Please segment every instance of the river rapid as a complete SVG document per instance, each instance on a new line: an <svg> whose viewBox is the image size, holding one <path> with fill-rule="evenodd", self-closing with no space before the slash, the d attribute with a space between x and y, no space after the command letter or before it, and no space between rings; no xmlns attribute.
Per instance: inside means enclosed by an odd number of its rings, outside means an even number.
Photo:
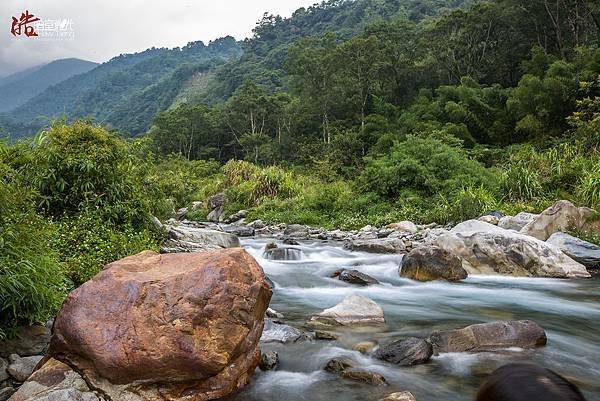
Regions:
<svg viewBox="0 0 600 401"><path fill-rule="evenodd" d="M248 239L242 244L256 259L275 285L271 307L285 315L284 323L301 328L312 314L339 303L348 294L357 293L372 299L384 309L386 324L377 328L345 329L338 330L339 339L335 341L306 341L289 344L269 343L261 345L263 351L275 350L279 353L280 363L275 370L266 372L257 371L250 384L228 400L243 401L376 401L391 392L409 390L421 401L472 401L477 388L491 371L508 362L529 361L551 368L576 383L589 401L600 401L600 278L573 280L487 276L472 276L459 283L436 282L420 283L401 278L397 272L401 255L378 255L344 250L340 243L322 242L301 242L304 259L293 261L273 261L262 258L263 249L270 239ZM500 320L532 319L545 329L548 337L548 346L533 350L509 349L497 352L441 354L425 364L413 367L398 367L352 350L353 345L362 341L412 336L427 337L433 330L463 327L472 324ZM390 386L377 387L345 380L321 370L328 360L340 356L349 357L359 362L361 368L377 372L385 376ZM375 277L382 284L366 287L358 287L328 277L338 268L352 268Z"/></svg>

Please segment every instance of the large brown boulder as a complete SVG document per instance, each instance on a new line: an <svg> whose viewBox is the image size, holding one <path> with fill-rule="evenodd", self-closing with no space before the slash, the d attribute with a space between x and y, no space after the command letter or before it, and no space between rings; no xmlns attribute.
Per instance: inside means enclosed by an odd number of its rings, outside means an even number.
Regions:
<svg viewBox="0 0 600 401"><path fill-rule="evenodd" d="M532 321L528 320L520 321L501 321L472 325L461 329L437 331L431 334L429 341L432 345L435 354L453 352L477 352L494 350L512 347L527 348L533 348L545 345L547 341L546 333L539 325Z"/></svg>
<svg viewBox="0 0 600 401"><path fill-rule="evenodd" d="M573 229L580 230L600 230L600 222L593 220L596 213L593 209L582 207L578 207L566 200L560 200L544 211L521 229L520 232L526 235L532 236L540 240L545 241L553 234L557 232Z"/></svg>
<svg viewBox="0 0 600 401"><path fill-rule="evenodd" d="M462 261L455 255L445 250L435 246L424 246L413 250L402 258L399 272L402 277L408 278L419 281L443 280L452 281L456 281L464 279L468 276L467 272L462 266Z"/></svg>
<svg viewBox="0 0 600 401"><path fill-rule="evenodd" d="M271 290L260 267L248 253L238 248L203 253L169 254L160 255L149 251L109 264L103 271L69 295L56 318L49 354L77 368L94 388L100 389L113 399L158 401L177 399L201 401L223 397L246 383L260 361L259 339L263 328L263 317L271 297Z"/></svg>

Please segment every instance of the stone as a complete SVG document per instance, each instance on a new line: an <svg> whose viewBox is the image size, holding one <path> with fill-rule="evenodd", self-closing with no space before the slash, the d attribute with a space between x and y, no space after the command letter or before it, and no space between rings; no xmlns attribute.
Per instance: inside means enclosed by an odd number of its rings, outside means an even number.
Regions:
<svg viewBox="0 0 600 401"><path fill-rule="evenodd" d="M519 231L530 222L534 220L539 215L525 212L521 212L514 216L505 216L500 219L498 225L499 227L510 230Z"/></svg>
<svg viewBox="0 0 600 401"><path fill-rule="evenodd" d="M576 261L591 269L600 269L600 246L591 243L562 232L558 232L551 235L549 239L546 242L555 246L563 251L567 255Z"/></svg>
<svg viewBox="0 0 600 401"><path fill-rule="evenodd" d="M284 317L284 315L271 308L268 308L265 314L268 318L279 319L283 319ZM270 287L273 288L273 285L270 284Z"/></svg>
<svg viewBox="0 0 600 401"><path fill-rule="evenodd" d="M378 280L368 275L357 270L351 269L340 269L332 275L333 278L337 277L341 281L362 286L366 286L370 285L379 284Z"/></svg>
<svg viewBox="0 0 600 401"><path fill-rule="evenodd" d="M569 201L562 200L557 202L552 206L545 210L520 230L522 234L532 236L540 240L545 241L554 233L571 229L578 230L593 227L597 230L600 230L600 220L592 224L591 219L596 213L592 209L580 207L577 207Z"/></svg>
<svg viewBox="0 0 600 401"><path fill-rule="evenodd" d="M167 234L169 239L165 242L161 248L161 253L201 252L211 251L219 249L240 247L241 245L237 236L225 232L202 228L198 228L185 226L167 226Z"/></svg>
<svg viewBox="0 0 600 401"><path fill-rule="evenodd" d="M307 324L314 327L349 326L358 326L383 324L385 321L382 308L376 303L370 299L360 295L354 294L346 296L343 301L331 308L325 310L311 317Z"/></svg>
<svg viewBox="0 0 600 401"><path fill-rule="evenodd" d="M279 356L277 352L273 351L269 351L264 353L261 355L261 360L259 364L259 368L264 371L266 371L271 370L275 368L279 362Z"/></svg>
<svg viewBox="0 0 600 401"><path fill-rule="evenodd" d="M452 281L457 281L465 279L468 275L466 270L462 266L461 260L455 255L441 248L434 246L423 246L413 250L403 257L400 265L399 274L403 277L419 281L443 280Z"/></svg>
<svg viewBox="0 0 600 401"><path fill-rule="evenodd" d="M8 361L2 358L0 358L0 383L1 383L9 378L9 376L7 372L7 369L9 365Z"/></svg>
<svg viewBox="0 0 600 401"><path fill-rule="evenodd" d="M247 226L254 228L256 230L264 229L266 226L262 220L256 220L247 224Z"/></svg>
<svg viewBox="0 0 600 401"><path fill-rule="evenodd" d="M37 364L42 360L43 356L35 356L21 357L16 354L12 354L9 358L10 363L6 370L9 375L13 378L18 381L23 382L32 374Z"/></svg>
<svg viewBox="0 0 600 401"><path fill-rule="evenodd" d="M479 216L478 220L486 223L494 225L498 225L500 220L497 216L491 215L484 215L480 217Z"/></svg>
<svg viewBox="0 0 600 401"><path fill-rule="evenodd" d="M189 210L187 207L183 207L183 208L178 209L175 214L175 218L178 220L180 220L184 219L187 214L188 214Z"/></svg>
<svg viewBox="0 0 600 401"><path fill-rule="evenodd" d="M310 233L308 227L302 225L296 224L292 224L287 226L284 230L283 234L289 237L300 238L308 238Z"/></svg>
<svg viewBox="0 0 600 401"><path fill-rule="evenodd" d="M381 345L375 353L376 358L401 366L408 366L425 363L430 359L433 354L432 345L425 340L418 338L410 337L412 338L400 339L387 344Z"/></svg>
<svg viewBox="0 0 600 401"><path fill-rule="evenodd" d="M379 373L361 370L346 370L341 373L342 378L350 380L364 383L376 386L387 386L387 381L384 376Z"/></svg>
<svg viewBox="0 0 600 401"><path fill-rule="evenodd" d="M255 229L251 227L247 226L233 225L222 226L222 230L227 233L235 235L239 237L251 237L255 235Z"/></svg>
<svg viewBox="0 0 600 401"><path fill-rule="evenodd" d="M332 341L337 340L338 336L330 332L317 330L316 332L315 330L315 339L319 340Z"/></svg>
<svg viewBox="0 0 600 401"><path fill-rule="evenodd" d="M510 347L529 348L539 347L545 345L547 341L546 333L539 325L532 321L528 320L523 320L519 321L499 321L487 323L471 325L461 329L437 331L431 334L429 341L432 345L434 354L453 352L472 352L491 351Z"/></svg>
<svg viewBox="0 0 600 401"><path fill-rule="evenodd" d="M0 389L0 401L6 401L14 394L16 390L12 387L8 386L10 387L5 387Z"/></svg>
<svg viewBox="0 0 600 401"><path fill-rule="evenodd" d="M358 231L364 232L368 232L377 231L377 228L371 225L368 225L363 227Z"/></svg>
<svg viewBox="0 0 600 401"><path fill-rule="evenodd" d="M4 340L0 340L0 357L6 358L12 354L16 354L20 356L30 356L44 354L50 341L50 329L42 325L32 325L30 326L22 326L18 328L15 336Z"/></svg>
<svg viewBox="0 0 600 401"><path fill-rule="evenodd" d="M300 248L292 247L275 247L277 248L266 249L262 256L266 259L278 261L299 260L303 259L303 253Z"/></svg>
<svg viewBox="0 0 600 401"><path fill-rule="evenodd" d="M367 354L376 347L377 344L373 342L369 341L363 341L365 342L360 342L354 345L353 345L352 349L359 352L363 354Z"/></svg>
<svg viewBox="0 0 600 401"><path fill-rule="evenodd" d="M560 278L591 277L585 267L567 256L559 248L530 236L475 220L469 220L456 226L448 233L440 235L432 241L432 245L437 246L459 257L462 261L463 268L470 274L497 274L532 277L551 277Z"/></svg>
<svg viewBox="0 0 600 401"><path fill-rule="evenodd" d="M264 343L276 342L285 343L290 343L295 342L299 340L303 337L303 332L291 326L285 324L279 323L275 321L270 319L265 319L264 329L261 336L260 341Z"/></svg>
<svg viewBox="0 0 600 401"><path fill-rule="evenodd" d="M324 368L324 370L331 373L340 374L346 370L352 368L356 367L356 363L352 360L348 358L334 358L329 360Z"/></svg>
<svg viewBox="0 0 600 401"><path fill-rule="evenodd" d="M245 210L241 210L231 215L223 221L226 223L229 224L237 222L245 218L246 217L248 212Z"/></svg>
<svg viewBox="0 0 600 401"><path fill-rule="evenodd" d="M101 401L95 393L91 391L81 375L72 370L69 366L52 358L45 362L43 366L31 375L28 380L24 383L10 399L10 401Z"/></svg>
<svg viewBox="0 0 600 401"><path fill-rule="evenodd" d="M300 244L298 241L292 238L284 238L282 242L286 245L299 246Z"/></svg>
<svg viewBox="0 0 600 401"><path fill-rule="evenodd" d="M404 242L400 239L396 238L382 238L380 239L353 239L349 240L344 243L344 248L353 251L386 254L401 253L405 251L406 249Z"/></svg>
<svg viewBox="0 0 600 401"><path fill-rule="evenodd" d="M210 211L207 216L207 220L213 222L222 222L224 218L224 212L225 206L227 202L227 197L225 193L222 192L208 198L207 202L208 208Z"/></svg>
<svg viewBox="0 0 600 401"><path fill-rule="evenodd" d="M481 215L484 216L492 216L497 218L500 219L506 216L502 212L501 211L495 210L491 210Z"/></svg>
<svg viewBox="0 0 600 401"><path fill-rule="evenodd" d="M393 223L386 226L386 228L392 229L397 231L411 233L416 233L418 230L418 228L413 222L409 221L400 221L402 222Z"/></svg>
<svg viewBox="0 0 600 401"><path fill-rule="evenodd" d="M398 392L392 393L386 396L379 401L417 401L417 400L411 392L407 391L402 391L404 392Z"/></svg>
<svg viewBox="0 0 600 401"><path fill-rule="evenodd" d="M263 318L272 295L262 270L252 256L242 249L224 249L207 253L159 254L148 251L109 264L96 276L69 294L55 320L49 355L74 367L83 374L88 383L114 399L158 401L188 397L200 401L223 397L246 384L260 361L259 341L264 325Z"/></svg>

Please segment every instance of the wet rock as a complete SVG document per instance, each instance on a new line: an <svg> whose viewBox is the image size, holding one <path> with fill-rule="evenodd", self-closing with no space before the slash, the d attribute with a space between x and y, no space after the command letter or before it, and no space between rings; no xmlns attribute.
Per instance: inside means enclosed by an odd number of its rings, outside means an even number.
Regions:
<svg viewBox="0 0 600 401"><path fill-rule="evenodd" d="M161 248L161 253L201 252L211 251L219 249L241 247L239 240L235 235L220 231L208 229L183 226L167 226L167 231L168 239Z"/></svg>
<svg viewBox="0 0 600 401"><path fill-rule="evenodd" d="M224 212L225 206L227 202L227 197L225 193L222 192L208 198L207 202L208 208L210 211L207 216L207 220L213 222L222 222L224 218Z"/></svg>
<svg viewBox="0 0 600 401"><path fill-rule="evenodd" d="M233 225L229 225L227 226L223 226L222 229L224 232L235 235L239 237L251 237L255 235L255 229L251 227L247 226Z"/></svg>
<svg viewBox="0 0 600 401"><path fill-rule="evenodd" d="M319 330L315 331L315 339L320 340L330 341L337 340L338 336L332 333L324 331L320 331Z"/></svg>
<svg viewBox="0 0 600 401"><path fill-rule="evenodd" d="M16 354L9 355L9 360L10 364L6 370L9 375L17 381L24 382L32 373L37 364L40 362L43 357L41 356L35 356L21 357Z"/></svg>
<svg viewBox="0 0 600 401"><path fill-rule="evenodd" d="M501 274L517 276L552 277L560 278L581 277L590 277L585 267L567 256L559 248L530 236L475 220L469 220L456 226L448 233L440 235L431 243L461 258L463 267L469 274Z"/></svg>
<svg viewBox="0 0 600 401"><path fill-rule="evenodd" d="M334 358L329 360L324 368L324 370L331 373L340 374L347 369L356 368L356 363L352 360L348 358Z"/></svg>
<svg viewBox="0 0 600 401"><path fill-rule="evenodd" d="M223 223L229 224L237 222L245 218L246 217L248 212L245 210L241 210L231 215L223 221L225 222Z"/></svg>
<svg viewBox="0 0 600 401"><path fill-rule="evenodd" d="M600 231L600 222L591 223L591 219L595 212L590 208L577 207L567 200L562 200L557 202L552 206L544 211L525 226L519 231L523 234L531 236L543 241L545 241L554 233L571 229L588 229L592 227Z"/></svg>
<svg viewBox="0 0 600 401"><path fill-rule="evenodd" d="M510 230L519 231L530 222L534 220L539 215L525 212L521 212L514 216L505 216L500 219L498 225L499 227Z"/></svg>
<svg viewBox="0 0 600 401"><path fill-rule="evenodd" d="M259 368L264 371L272 370L273 369L278 365L279 361L279 356L277 352L273 351L269 351L264 353L261 355L261 360L259 364Z"/></svg>
<svg viewBox="0 0 600 401"><path fill-rule="evenodd" d="M284 238L282 242L286 245L299 246L300 244L298 241L292 238Z"/></svg>
<svg viewBox="0 0 600 401"><path fill-rule="evenodd" d="M372 277L368 275L357 270L351 269L340 269L332 274L332 278L336 277L340 280L348 283L353 284L364 286L370 285L379 284L379 281Z"/></svg>
<svg viewBox="0 0 600 401"><path fill-rule="evenodd" d="M341 373L341 377L345 379L364 383L376 386L383 386L387 385L387 381L384 376L379 373L361 370L346 370Z"/></svg>
<svg viewBox="0 0 600 401"><path fill-rule="evenodd" d="M263 272L252 256L242 249L230 249L212 252L161 255L148 251L109 264L98 275L75 290L66 298L56 319L48 355L66 360L84 374L86 381L106 394L112 399L127 399L136 396L145 400L179 399L183 392L198 399L220 398L245 385L260 361L259 339L263 329L263 318L271 296L271 291L264 278Z"/></svg>
<svg viewBox="0 0 600 401"><path fill-rule="evenodd" d="M376 358L402 366L408 366L425 363L430 359L433 353L432 345L425 340L418 338L411 337L406 339L397 340L381 346L375 353Z"/></svg>
<svg viewBox="0 0 600 401"><path fill-rule="evenodd" d="M360 342L356 344L352 347L352 349L359 352L363 354L367 354L376 347L377 344L373 342L369 341L363 341L365 342Z"/></svg>
<svg viewBox="0 0 600 401"><path fill-rule="evenodd" d="M402 240L395 238L384 238L380 239L352 239L345 242L344 248L351 251L355 251L384 254L401 253L406 250L405 244Z"/></svg>
<svg viewBox="0 0 600 401"><path fill-rule="evenodd" d="M425 246L413 250L403 257L400 266L400 276L419 281L443 280L452 281L457 281L467 278L468 274L462 266L461 260L456 256L445 250L435 246Z"/></svg>
<svg viewBox="0 0 600 401"><path fill-rule="evenodd" d="M291 326L284 324L268 319L266 319L265 322L264 327L260 341L264 343L274 342L287 343L295 342L299 340L303 337L303 332Z"/></svg>
<svg viewBox="0 0 600 401"><path fill-rule="evenodd" d="M527 320L520 321L499 321L495 322L471 325L461 329L437 331L431 334L429 340L432 345L435 354L453 352L476 352L493 350L512 347L529 348L533 348L545 345L547 341L546 335L543 329L533 321Z"/></svg>
<svg viewBox="0 0 600 401"><path fill-rule="evenodd" d="M590 269L600 269L600 246L590 243L565 233L561 232L556 232L546 242L557 247L570 257Z"/></svg>
<svg viewBox="0 0 600 401"><path fill-rule="evenodd" d="M402 222L393 223L386 226L386 228L392 229L397 231L411 233L416 233L418 230L418 228L413 222L409 221L400 221Z"/></svg>
<svg viewBox="0 0 600 401"><path fill-rule="evenodd" d="M6 387L0 389L0 401L6 401L14 394L16 390L12 387Z"/></svg>
<svg viewBox="0 0 600 401"><path fill-rule="evenodd" d="M379 401L417 401L413 394L408 391L405 391L401 392L391 393Z"/></svg>
<svg viewBox="0 0 600 401"><path fill-rule="evenodd" d="M9 339L0 340L0 357L6 358L12 354L16 354L20 356L30 356L43 354L46 350L50 341L50 329L44 326L38 325L34 325L30 326L23 326L18 328L16 336Z"/></svg>
<svg viewBox="0 0 600 401"><path fill-rule="evenodd" d="M265 314L268 318L279 319L283 319L284 317L284 315L271 308L268 308Z"/></svg>
<svg viewBox="0 0 600 401"><path fill-rule="evenodd" d="M385 323L383 311L379 305L370 299L360 295L352 294L346 297L342 302L311 317L308 323L312 327L351 326L374 325Z"/></svg>
<svg viewBox="0 0 600 401"><path fill-rule="evenodd" d="M289 237L300 238L308 238L310 233L308 227L306 226L301 225L297 224L292 224L287 226L284 230L283 234Z"/></svg>
<svg viewBox="0 0 600 401"><path fill-rule="evenodd" d="M76 373L67 365L54 359L49 359L42 367L32 374L29 378L10 399L12 401L100 401L99 397L93 392L90 389L80 374Z"/></svg>
<svg viewBox="0 0 600 401"><path fill-rule="evenodd" d="M270 260L284 261L293 260L301 260L303 257L303 253L300 248L290 247L275 247L277 248L266 249L263 255L264 258Z"/></svg>

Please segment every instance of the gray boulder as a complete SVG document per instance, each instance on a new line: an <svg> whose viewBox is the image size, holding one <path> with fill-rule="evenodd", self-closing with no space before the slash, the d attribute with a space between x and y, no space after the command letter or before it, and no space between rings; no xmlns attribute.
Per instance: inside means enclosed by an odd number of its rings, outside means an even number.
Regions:
<svg viewBox="0 0 600 401"><path fill-rule="evenodd" d="M264 343L276 342L285 343L290 343L298 341L304 337L304 333L297 329L291 326L284 324L278 322L270 319L265 319L265 323L262 335L260 341Z"/></svg>
<svg viewBox="0 0 600 401"><path fill-rule="evenodd" d="M208 198L207 202L208 208L210 211L207 216L207 220L213 222L222 222L224 218L224 212L225 206L227 202L227 197L225 193L222 192Z"/></svg>
<svg viewBox="0 0 600 401"><path fill-rule="evenodd" d="M9 358L10 363L6 371L13 378L18 381L23 382L31 375L34 369L38 363L42 360L43 356L35 356L21 357L16 354L12 354Z"/></svg>
<svg viewBox="0 0 600 401"><path fill-rule="evenodd" d="M222 226L222 230L227 233L235 235L239 237L251 237L255 235L255 229L249 226L232 225L228 225L226 226Z"/></svg>
<svg viewBox="0 0 600 401"><path fill-rule="evenodd" d="M325 366L324 370L329 372L339 374L348 369L356 368L356 363L352 360L348 358L334 358L329 360Z"/></svg>
<svg viewBox="0 0 600 401"><path fill-rule="evenodd" d="M351 269L341 269L334 272L331 276L333 278L337 278L342 281L353 284L364 286L370 285L379 284L378 280L368 275L357 270Z"/></svg>
<svg viewBox="0 0 600 401"><path fill-rule="evenodd" d="M539 216L539 215L525 212L521 212L514 216L505 216L500 219L498 225L499 227L510 230L519 231L525 226Z"/></svg>
<svg viewBox="0 0 600 401"><path fill-rule="evenodd" d="M570 257L588 268L595 269L600 269L600 246L587 242L578 238L562 232L556 232L546 242L557 247Z"/></svg>
<svg viewBox="0 0 600 401"><path fill-rule="evenodd" d="M433 354L432 345L425 340L418 338L411 337L411 338L397 340L381 346L375 353L376 358L402 366L408 366L425 363L430 359Z"/></svg>
<svg viewBox="0 0 600 401"><path fill-rule="evenodd" d="M399 272L402 277L408 278L419 281L428 281L440 279L450 281L456 281L464 279L468 276L467 272L462 266L461 260L455 255L441 248L434 246L424 246L413 250L402 258Z"/></svg>
<svg viewBox="0 0 600 401"><path fill-rule="evenodd" d="M406 247L403 241L397 238L382 238L380 239L352 239L345 242L344 248L352 251L367 252L372 253L387 254L402 253L406 251Z"/></svg>
<svg viewBox="0 0 600 401"><path fill-rule="evenodd" d="M532 236L540 240L545 241L554 233L571 229L597 230L600 231L600 221L592 221L592 217L597 213L594 210L582 207L577 207L567 200L562 200L557 202L552 206L545 210L538 216L521 229L521 233L527 235Z"/></svg>
<svg viewBox="0 0 600 401"><path fill-rule="evenodd" d="M245 210L241 210L231 215L223 221L226 223L229 224L237 222L245 218L246 217L248 212Z"/></svg>
<svg viewBox="0 0 600 401"><path fill-rule="evenodd" d="M20 356L30 356L43 354L46 350L50 341L51 334L49 327L38 325L34 325L30 326L23 326L18 328L16 336L9 339L0 340L0 357L8 358L12 354L16 354Z"/></svg>
<svg viewBox="0 0 600 401"><path fill-rule="evenodd" d="M546 344L547 340L546 333L539 325L532 321L528 320L520 321L501 321L472 325L461 329L437 331L431 334L429 341L432 345L435 354L453 352L474 352L489 351L511 347L530 348L540 347Z"/></svg>
<svg viewBox="0 0 600 401"><path fill-rule="evenodd" d="M319 327L346 326L358 326L383 324L385 321L382 308L376 303L370 299L360 295L352 294L346 297L343 301L331 308L325 310L317 314L312 316L308 322L308 326Z"/></svg>
<svg viewBox="0 0 600 401"><path fill-rule="evenodd" d="M455 226L450 232L440 235L431 243L459 257L462 261L463 268L470 274L498 274L522 276L566 278L581 277L591 277L585 267L567 256L559 248L538 239L510 230L506 230L496 226L475 220L470 220Z"/></svg>
<svg viewBox="0 0 600 401"><path fill-rule="evenodd" d="M282 261L291 260L300 260L304 257L302 251L300 248L290 247L278 247L274 248L272 247L265 250L263 254L263 258L270 260Z"/></svg>
<svg viewBox="0 0 600 401"><path fill-rule="evenodd" d="M279 362L279 356L277 352L273 351L269 351L261 354L261 359L259 364L259 368L264 371L266 371L271 370L275 368Z"/></svg>
<svg viewBox="0 0 600 401"><path fill-rule="evenodd" d="M167 234L169 239L165 242L161 248L161 253L198 252L204 252L218 249L240 247L239 239L235 235L224 232L209 229L189 227L181 225L182 226L167 226Z"/></svg>
<svg viewBox="0 0 600 401"><path fill-rule="evenodd" d="M297 224L292 224L285 227L284 231L284 235L289 236L287 237L302 238L308 238L310 234L310 229L306 226L301 225Z"/></svg>
<svg viewBox="0 0 600 401"><path fill-rule="evenodd" d="M93 392L90 389L82 377L65 364L54 359L50 359L25 382L10 399L10 401L100 401L100 398Z"/></svg>
<svg viewBox="0 0 600 401"><path fill-rule="evenodd" d="M393 223L386 226L387 229L391 229L397 231L409 233L416 233L418 230L418 228L413 222L409 221L400 221L402 222Z"/></svg>

